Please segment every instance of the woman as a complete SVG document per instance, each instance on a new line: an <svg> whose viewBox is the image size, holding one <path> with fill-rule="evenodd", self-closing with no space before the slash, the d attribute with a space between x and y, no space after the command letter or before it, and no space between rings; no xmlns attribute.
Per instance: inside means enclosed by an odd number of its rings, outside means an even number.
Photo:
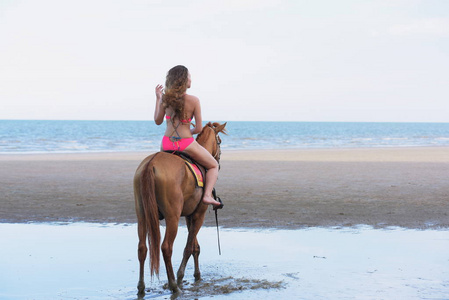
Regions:
<svg viewBox="0 0 449 300"><path fill-rule="evenodd" d="M165 93L162 85L157 85L155 89L156 95L156 106L154 116L155 123L158 125L162 124L165 116L167 127L162 142L162 150L167 151L181 151L187 154L207 169L206 176L206 182L202 201L206 204L211 204L215 206L222 205L212 197L212 191L218 176L218 163L208 151L196 142L192 135L202 132L202 120L200 103L198 98L194 96L186 94L186 90L191 87L191 79L187 68L183 66L176 66L169 70L166 78L165 89ZM195 117L195 125L191 128L191 119Z"/></svg>

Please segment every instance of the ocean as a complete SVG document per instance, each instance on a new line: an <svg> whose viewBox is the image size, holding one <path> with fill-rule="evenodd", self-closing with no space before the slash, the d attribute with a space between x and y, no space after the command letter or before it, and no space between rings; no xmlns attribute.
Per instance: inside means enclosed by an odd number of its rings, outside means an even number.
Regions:
<svg viewBox="0 0 449 300"><path fill-rule="evenodd" d="M412 147L449 146L449 123L361 123L339 122L248 122L232 121L227 123L228 135L222 135L222 150L269 149L331 148L392 147ZM132 152L136 151L151 152L158 151L165 126L156 126L153 121L52 121L0 120L0 154L53 153L106 152Z"/></svg>

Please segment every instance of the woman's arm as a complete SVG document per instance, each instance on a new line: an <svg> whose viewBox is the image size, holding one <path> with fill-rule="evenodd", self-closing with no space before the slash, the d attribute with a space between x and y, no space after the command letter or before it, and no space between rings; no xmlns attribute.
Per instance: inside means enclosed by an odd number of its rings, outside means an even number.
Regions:
<svg viewBox="0 0 449 300"><path fill-rule="evenodd" d="M202 121L201 108L200 102L198 98L194 97L194 110L193 115L195 119L195 126L192 128L190 130L192 134L197 134L201 132L203 127L202 125Z"/></svg>
<svg viewBox="0 0 449 300"><path fill-rule="evenodd" d="M159 125L163 123L164 116L165 114L165 110L162 105L162 98L163 86L159 84L158 84L155 89L156 97L156 105L154 113L154 120L157 125Z"/></svg>

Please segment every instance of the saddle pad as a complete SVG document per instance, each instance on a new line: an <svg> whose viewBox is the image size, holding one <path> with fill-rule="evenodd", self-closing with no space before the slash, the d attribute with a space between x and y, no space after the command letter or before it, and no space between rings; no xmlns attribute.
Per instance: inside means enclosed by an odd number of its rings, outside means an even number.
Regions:
<svg viewBox="0 0 449 300"><path fill-rule="evenodd" d="M201 172L198 167L194 164L191 163L186 160L185 161L185 162L189 168L192 172L196 179L196 182L199 187L203 187L204 183L203 182L203 176Z"/></svg>

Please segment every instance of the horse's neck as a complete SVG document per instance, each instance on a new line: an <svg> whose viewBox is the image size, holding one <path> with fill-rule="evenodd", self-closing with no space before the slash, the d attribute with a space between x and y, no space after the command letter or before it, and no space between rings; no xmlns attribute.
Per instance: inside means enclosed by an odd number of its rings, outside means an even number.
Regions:
<svg viewBox="0 0 449 300"><path fill-rule="evenodd" d="M197 142L202 146L211 154L213 153L215 143L214 136L210 134L208 134L207 137L201 139L201 140Z"/></svg>
<svg viewBox="0 0 449 300"><path fill-rule="evenodd" d="M208 140L206 141L202 141L204 142L200 143L201 147L202 145L211 155L213 151L213 143Z"/></svg>

